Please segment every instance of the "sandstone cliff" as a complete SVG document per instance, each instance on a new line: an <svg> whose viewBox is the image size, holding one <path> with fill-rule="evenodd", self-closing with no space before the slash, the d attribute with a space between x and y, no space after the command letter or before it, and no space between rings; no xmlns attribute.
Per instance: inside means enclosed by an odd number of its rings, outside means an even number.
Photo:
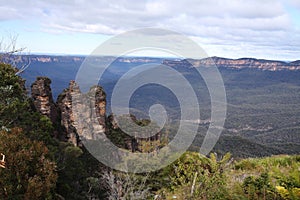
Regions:
<svg viewBox="0 0 300 200"><path fill-rule="evenodd" d="M68 88L64 89L62 93L59 95L56 103L54 103L52 96L50 84L51 84L51 80L46 77L38 77L36 81L32 85L32 96L35 107L40 113L50 118L53 123L60 127L60 132L55 135L59 140L71 142L74 146L81 146L81 141L102 139L107 140L106 136L114 142L119 143L121 139L124 145L118 146L134 152L134 151L147 152L154 150L160 146L160 133L157 134L147 139L143 139L136 137L132 137L126 134L119 128L117 123L115 120L113 114L106 118L106 94L101 86L93 86L86 94L82 94L79 87L74 81L70 81ZM149 123L147 120L138 120L133 116L128 116L138 124L143 126ZM147 143L151 143L150 147Z"/></svg>
<svg viewBox="0 0 300 200"><path fill-rule="evenodd" d="M70 142L76 146L80 145L80 137L90 139L94 138L101 133L105 133L106 129L106 95L102 87L98 86L92 87L88 94L82 95L79 88L75 81L71 81L68 88L67 88L59 95L56 103L54 103L51 90L51 80L46 77L38 77L31 87L31 94L35 108L42 114L50 118L53 124L61 127L60 133L54 135L61 140ZM79 126L76 122L75 117L80 117L75 114L73 109L74 107L74 97L81 97L83 100L80 102L76 102L76 108L81 109L77 111L86 121L86 123L91 123L91 120L95 118L97 122L94 126L90 127L91 126ZM95 117L92 114L90 106L93 106ZM87 108L86 102L90 102L88 104L89 108Z"/></svg>
<svg viewBox="0 0 300 200"><path fill-rule="evenodd" d="M72 109L72 94L76 93L79 94L80 92L79 88L74 81L71 81L68 88L66 89L58 96L57 103L60 112L61 120L61 125L63 128L64 134L60 134L60 139L71 142L76 146L79 144L79 139L77 131L75 127L74 126L74 119Z"/></svg>
<svg viewBox="0 0 300 200"><path fill-rule="evenodd" d="M220 68L235 68L233 69L251 68L265 70L273 71L288 70L300 70L300 63L299 61L289 62L278 61L259 59L249 58L231 59L216 57L212 57L210 58L206 58L197 60L193 59L175 60L165 60L164 59L163 64L173 67L191 67L192 65L196 67L208 67L214 65L215 65Z"/></svg>
<svg viewBox="0 0 300 200"><path fill-rule="evenodd" d="M56 105L53 100L50 84L51 84L51 80L49 78L45 77L37 77L37 79L31 86L31 94L35 108L42 114L50 118L52 122L52 123L56 124L58 117L58 113Z"/></svg>
<svg viewBox="0 0 300 200"><path fill-rule="evenodd" d="M80 140L85 139L95 139L99 135L105 133L106 129L106 95L102 87L98 86L92 87L88 93L89 94L82 94L77 84L73 81L71 81L68 88L63 91L58 97L57 104L60 110L61 116L61 124L64 130L65 130L64 139L71 142L75 145L80 145ZM83 121L82 124L77 123L79 120ZM96 122L92 121L96 118L97 120ZM92 116L94 112L96 116Z"/></svg>

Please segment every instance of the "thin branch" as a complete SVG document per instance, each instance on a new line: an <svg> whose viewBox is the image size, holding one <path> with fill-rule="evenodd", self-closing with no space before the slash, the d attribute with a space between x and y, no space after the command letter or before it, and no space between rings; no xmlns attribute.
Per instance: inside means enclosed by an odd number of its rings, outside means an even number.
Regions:
<svg viewBox="0 0 300 200"><path fill-rule="evenodd" d="M19 48L16 47L18 35L10 35L8 41L10 42L6 45L4 42L4 38L1 39L0 44L0 62L10 64L17 69L16 75L18 75L23 72L28 68L31 63L31 61L29 57L26 58L28 59L26 63L22 64L23 60L23 56L21 55L20 55L23 52L27 49L23 47ZM18 57L17 56L21 56L18 58L21 58L21 66L18 67L17 64ZM17 55L15 54L19 54Z"/></svg>

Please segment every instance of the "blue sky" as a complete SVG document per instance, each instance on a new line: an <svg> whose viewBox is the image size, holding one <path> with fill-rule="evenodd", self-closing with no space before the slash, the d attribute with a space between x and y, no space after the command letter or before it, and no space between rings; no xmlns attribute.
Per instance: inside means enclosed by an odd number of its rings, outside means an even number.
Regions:
<svg viewBox="0 0 300 200"><path fill-rule="evenodd" d="M294 0L232 0L228 1L224 0L191 0L174 2L170 0L146 0L137 1L121 0L117 1L99 0L84 1L80 0L72 1L57 0L41 1L22 1L14 0L8 1L0 0L0 33L2 37L2 49L8 41L11 35L18 35L17 46L26 47L26 51L31 53L56 54L73 54L88 55L103 42L117 34L139 28L152 27L164 28L182 33L195 41L211 56L218 56L234 58L245 57L252 57L283 60L300 60L300 0Z"/></svg>

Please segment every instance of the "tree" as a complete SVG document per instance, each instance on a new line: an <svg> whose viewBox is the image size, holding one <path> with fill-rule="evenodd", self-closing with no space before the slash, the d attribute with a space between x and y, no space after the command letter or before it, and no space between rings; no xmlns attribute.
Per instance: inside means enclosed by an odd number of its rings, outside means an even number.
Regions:
<svg viewBox="0 0 300 200"><path fill-rule="evenodd" d="M0 94L1 92L0 101L0 124L3 130L4 129L14 125L17 121L20 114L24 108L28 106L28 102L25 102L26 97L25 92L24 81L18 76L14 74L18 71L16 69L11 66L7 64L0 63Z"/></svg>
<svg viewBox="0 0 300 200"><path fill-rule="evenodd" d="M55 171L56 167L55 163L50 160L48 156L48 149L42 142L32 141L25 136L20 128L14 128L10 131L0 130L0 152L3 152L6 156L6 168L0 170L0 199L51 199L55 186L57 175Z"/></svg>
<svg viewBox="0 0 300 200"><path fill-rule="evenodd" d="M34 109L30 99L26 94L25 86L24 85L25 81L19 76L15 74L17 70L9 64L0 63L0 94L1 92L0 101L0 130L10 130L11 128L18 127L22 128L23 132L26 136L32 140L42 141L46 144L48 148L53 149L53 147L58 145L56 141L50 136L54 131L53 126L49 118L43 116Z"/></svg>
<svg viewBox="0 0 300 200"><path fill-rule="evenodd" d="M92 183L86 179L89 177L93 177L94 169L90 170L91 166L95 165L95 162L84 162L92 158L90 155L85 153L79 148L65 142L60 142L56 139L52 137L55 131L60 131L60 129L55 129L50 119L36 111L32 103L30 98L26 95L26 91L24 85L24 80L16 74L17 69L10 65L2 63L0 63L0 131L9 135L13 132L16 133L16 130L20 130L21 134L14 138L18 140L23 137L25 141L31 141L35 145L39 144L47 147L47 158L45 162L57 163L57 173L59 176L57 179L55 191L57 193L68 199L85 199L85 194L88 190L88 184ZM30 184L31 189L39 191L32 187L38 187L39 181L34 177L32 177ZM19 149L14 149L10 155L18 154L19 151L25 153L21 146ZM0 152L6 155L5 161L9 162L8 158L13 159L6 152L1 150L2 146L1 145ZM18 162L11 162L9 167L14 169L18 166ZM25 198L26 189L22 189L22 191L18 191L18 194ZM24 160L24 168L31 168L32 163L28 161L27 164ZM30 199L40 199L36 196ZM27 180L26 176L21 178ZM14 199L20 198L15 196L14 195ZM27 159L31 159L29 154ZM25 188L24 183L21 188ZM8 192L8 187L4 187ZM5 168L6 171L11 169ZM15 186L19 188L21 186ZM3 144L5 143L1 140Z"/></svg>

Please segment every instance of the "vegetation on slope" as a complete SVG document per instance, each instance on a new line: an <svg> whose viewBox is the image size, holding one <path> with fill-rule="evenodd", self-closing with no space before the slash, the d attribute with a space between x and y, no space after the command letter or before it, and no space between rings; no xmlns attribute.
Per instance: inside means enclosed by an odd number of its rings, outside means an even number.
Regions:
<svg viewBox="0 0 300 200"><path fill-rule="evenodd" d="M95 172L99 165L85 150L60 141L52 137L56 128L48 118L38 113L34 108L30 99L27 95L24 85L25 81L16 75L16 71L12 66L1 63L0 70L0 152L5 154L6 168L0 170L0 199L64 199L84 199L99 193L100 188L91 192L89 184L90 177L98 176Z"/></svg>
<svg viewBox="0 0 300 200"><path fill-rule="evenodd" d="M277 156L262 158L250 158L233 162L230 154L219 156L215 154L206 157L194 152L187 152L176 161L160 171L142 174L134 174L118 172L103 168L84 148L77 147L65 142L59 141L52 136L56 129L48 118L35 111L30 100L27 96L24 87L24 80L15 75L16 71L13 67L5 64L0 64L0 153L5 154L6 168L0 168L0 199L175 199L300 199L300 156ZM119 142L118 131L112 131Z"/></svg>

